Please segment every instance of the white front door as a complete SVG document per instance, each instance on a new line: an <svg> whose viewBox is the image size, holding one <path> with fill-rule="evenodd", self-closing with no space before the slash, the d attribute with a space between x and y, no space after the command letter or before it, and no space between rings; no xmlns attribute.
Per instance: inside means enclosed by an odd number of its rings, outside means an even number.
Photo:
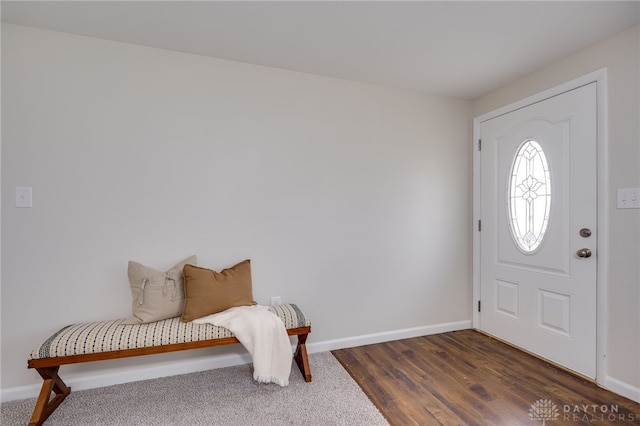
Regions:
<svg viewBox="0 0 640 426"><path fill-rule="evenodd" d="M596 374L596 313L597 171L596 83L592 83L512 111L480 123L480 300L479 329L592 379Z"/></svg>

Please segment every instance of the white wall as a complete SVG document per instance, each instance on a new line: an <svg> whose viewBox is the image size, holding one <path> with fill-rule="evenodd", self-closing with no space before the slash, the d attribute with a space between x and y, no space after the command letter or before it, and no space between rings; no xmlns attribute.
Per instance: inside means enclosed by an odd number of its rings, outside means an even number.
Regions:
<svg viewBox="0 0 640 426"><path fill-rule="evenodd" d="M609 129L608 134L609 246L608 338L606 359L608 376L603 384L640 402L640 210L616 209L616 189L640 187L640 27L636 26L482 97L473 102L473 115L477 116L601 68L608 68L608 89Z"/></svg>
<svg viewBox="0 0 640 426"><path fill-rule="evenodd" d="M470 102L78 36L4 24L2 28L2 388L5 395L20 387L35 397L39 376L25 366L30 349L61 327L71 323L124 317L130 313L130 296L125 267L129 258L162 269L189 255L197 254L201 265L218 269L251 257L255 300L266 305L273 294L300 305L312 318L313 330L309 343L317 348L347 345L369 335L392 338L400 333L469 325L471 316L471 195ZM196 356L242 349L218 349L63 367L63 375L115 374L129 368L169 365ZM33 209L14 208L14 187L33 186Z"/></svg>

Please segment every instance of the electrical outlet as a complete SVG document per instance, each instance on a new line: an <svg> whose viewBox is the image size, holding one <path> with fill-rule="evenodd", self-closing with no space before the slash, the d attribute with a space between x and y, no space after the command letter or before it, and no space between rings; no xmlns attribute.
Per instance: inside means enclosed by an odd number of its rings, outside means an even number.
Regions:
<svg viewBox="0 0 640 426"><path fill-rule="evenodd" d="M640 188L627 188L623 189L617 189L617 208L622 209L636 208L640 208Z"/></svg>
<svg viewBox="0 0 640 426"><path fill-rule="evenodd" d="M281 297L279 296L271 296L270 301L271 299L271 305L278 305L282 303L281 301Z"/></svg>

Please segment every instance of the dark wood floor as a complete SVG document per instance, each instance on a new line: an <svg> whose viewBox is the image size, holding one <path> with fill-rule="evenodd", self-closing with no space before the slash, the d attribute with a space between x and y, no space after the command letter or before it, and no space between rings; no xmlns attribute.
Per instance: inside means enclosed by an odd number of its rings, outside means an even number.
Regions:
<svg viewBox="0 0 640 426"><path fill-rule="evenodd" d="M334 355L347 370L391 424L400 426L417 425L543 425L640 425L640 404L602 389L590 382L574 376L524 352L475 331L466 330L333 351Z"/></svg>

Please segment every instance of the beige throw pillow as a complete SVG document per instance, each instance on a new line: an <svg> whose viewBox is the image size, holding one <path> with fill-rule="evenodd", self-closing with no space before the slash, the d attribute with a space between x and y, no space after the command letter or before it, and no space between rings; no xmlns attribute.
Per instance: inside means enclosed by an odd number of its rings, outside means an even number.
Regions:
<svg viewBox="0 0 640 426"><path fill-rule="evenodd" d="M181 315L184 302L184 290L183 269L186 264L196 264L196 256L194 255L178 263L165 272L154 269L133 261L128 262L128 274L133 298L132 305L132 316L126 319L122 324L137 324L153 322Z"/></svg>
<svg viewBox="0 0 640 426"><path fill-rule="evenodd" d="M256 304L253 300L250 261L246 260L220 272L186 264L183 269L185 294L184 307L182 314L182 321L187 322L237 306L246 306Z"/></svg>

